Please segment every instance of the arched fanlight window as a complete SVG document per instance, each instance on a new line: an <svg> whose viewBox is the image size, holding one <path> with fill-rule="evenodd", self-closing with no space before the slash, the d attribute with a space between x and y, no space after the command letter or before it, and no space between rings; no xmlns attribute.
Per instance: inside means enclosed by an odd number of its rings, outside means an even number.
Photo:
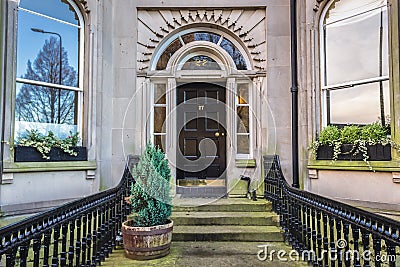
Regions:
<svg viewBox="0 0 400 267"><path fill-rule="evenodd" d="M176 51L182 47L187 44L196 41L206 41L211 42L220 46L231 56L238 70L246 70L247 66L244 58L242 54L239 50L231 41L224 37L218 34L210 32L201 31L197 32L188 33L178 37L170 43L170 45L164 50L159 59L156 66L156 70L162 70L166 69L169 60Z"/></svg>
<svg viewBox="0 0 400 267"><path fill-rule="evenodd" d="M389 87L389 66L387 0L337 0L329 3L321 19L321 69L323 120L324 125L331 124L367 124L380 120L384 125L385 119L390 114Z"/></svg>
<svg viewBox="0 0 400 267"><path fill-rule="evenodd" d="M82 86L83 60L83 19L77 6L72 0L43 0L39 1L21 0L18 9L17 49L16 53L17 59L15 103L15 138L19 137L29 130L35 129L43 133L51 131L61 138L73 133L82 132L82 108L83 90Z"/></svg>

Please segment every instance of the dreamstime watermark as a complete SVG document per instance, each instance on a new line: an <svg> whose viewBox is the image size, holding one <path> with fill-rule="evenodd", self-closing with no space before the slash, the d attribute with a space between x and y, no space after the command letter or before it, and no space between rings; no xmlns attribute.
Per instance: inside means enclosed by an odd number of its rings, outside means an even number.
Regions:
<svg viewBox="0 0 400 267"><path fill-rule="evenodd" d="M302 260L307 262L312 261L323 261L327 256L329 261L350 261L359 260L381 262L381 263L388 262L396 262L396 255L389 255L385 254L379 255L373 255L372 251L368 250L361 252L357 250L345 249L349 246L346 240L341 239L336 242L335 248L331 248L327 250L323 248L321 251L307 250L300 252L296 250L289 250L289 251L282 249L281 250L271 249L269 245L258 245L257 247L261 248L257 254L258 260L263 261L272 261L276 260L281 262L298 261Z"/></svg>

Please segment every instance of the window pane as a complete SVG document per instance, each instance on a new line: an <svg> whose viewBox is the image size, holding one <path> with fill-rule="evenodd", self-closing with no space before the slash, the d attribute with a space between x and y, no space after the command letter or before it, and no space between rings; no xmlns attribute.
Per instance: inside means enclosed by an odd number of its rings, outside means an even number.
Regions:
<svg viewBox="0 0 400 267"><path fill-rule="evenodd" d="M50 130L59 136L68 135L70 130L76 133L77 117L77 110L78 92L56 89L47 87L24 84L17 83L16 98L15 121L16 119L16 138L27 129L33 129L44 130L44 133Z"/></svg>
<svg viewBox="0 0 400 267"><path fill-rule="evenodd" d="M183 35L182 38L185 44L195 41L208 41L217 44L220 38L220 35L208 32L194 32L196 33L191 33Z"/></svg>
<svg viewBox="0 0 400 267"><path fill-rule="evenodd" d="M166 108L164 107L155 107L154 110L154 133L165 133L166 125L165 126L166 114Z"/></svg>
<svg viewBox="0 0 400 267"><path fill-rule="evenodd" d="M198 55L200 56L195 56L186 61L182 67L182 70L220 70L220 68L217 62L213 59L207 56Z"/></svg>
<svg viewBox="0 0 400 267"><path fill-rule="evenodd" d="M221 43L221 47L231 56L238 70L247 70L246 63L243 56L239 50L239 49L236 48L232 42L224 38Z"/></svg>
<svg viewBox="0 0 400 267"><path fill-rule="evenodd" d="M154 135L154 145L159 147L162 151L165 151L165 135Z"/></svg>
<svg viewBox="0 0 400 267"><path fill-rule="evenodd" d="M161 56L157 63L156 70L164 70L167 66L168 62L172 56L178 49L182 47L182 45L179 39L176 39L167 47Z"/></svg>
<svg viewBox="0 0 400 267"><path fill-rule="evenodd" d="M154 103L157 104L166 104L166 85L164 84L155 84L154 87Z"/></svg>
<svg viewBox="0 0 400 267"><path fill-rule="evenodd" d="M249 95L248 84L238 84L237 95L237 103L240 104L248 104L249 102Z"/></svg>
<svg viewBox="0 0 400 267"><path fill-rule="evenodd" d="M325 23L332 23L336 21L344 19L354 15L364 13L370 10L375 9L382 6L387 5L387 0L361 0L343 1L337 0L330 6L329 11L329 15L325 17Z"/></svg>
<svg viewBox="0 0 400 267"><path fill-rule="evenodd" d="M388 62L388 32L387 21L388 21L386 8L375 10L326 25L326 85L329 85L346 82L388 75L389 71ZM380 30L381 24L383 28L382 37ZM380 69L380 62L382 62L382 72ZM344 1L350 3L354 1ZM382 38L382 44L379 43Z"/></svg>
<svg viewBox="0 0 400 267"><path fill-rule="evenodd" d="M237 132L240 133L249 133L249 107L247 106L238 106L237 109Z"/></svg>
<svg viewBox="0 0 400 267"><path fill-rule="evenodd" d="M380 87L379 83L368 84L346 89L336 90L330 92L331 114L331 124L367 124L380 120L382 107L386 116L390 114L389 85L388 81L383 82L383 83L383 94L384 104L381 108L380 102Z"/></svg>
<svg viewBox="0 0 400 267"><path fill-rule="evenodd" d="M67 0L42 0L38 1L26 0L21 0L19 6L23 8L55 18L77 25L79 25L79 22L77 18L77 15L74 10L70 5Z"/></svg>
<svg viewBox="0 0 400 267"><path fill-rule="evenodd" d="M33 80L59 84L60 72L61 70L62 84L76 87L78 86L79 60L78 46L79 42L79 29L73 26L68 25L52 20L25 12L21 10L18 13L18 29L17 52L17 77ZM59 36L52 33L59 33L62 39L62 65L60 70L60 40ZM37 28L51 33L34 32L30 28ZM33 1L36 3L41 1Z"/></svg>
<svg viewBox="0 0 400 267"><path fill-rule="evenodd" d="M248 154L250 153L249 149L250 145L249 139L249 135L237 135L237 153L240 154Z"/></svg>

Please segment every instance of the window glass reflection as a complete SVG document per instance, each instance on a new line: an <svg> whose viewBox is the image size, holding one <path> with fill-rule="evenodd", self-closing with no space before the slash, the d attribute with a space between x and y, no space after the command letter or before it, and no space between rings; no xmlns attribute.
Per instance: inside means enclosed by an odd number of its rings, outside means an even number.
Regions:
<svg viewBox="0 0 400 267"><path fill-rule="evenodd" d="M376 83L357 86L352 88L330 91L331 111L331 124L368 124L374 122L379 121L381 116L381 108L387 117L390 113L389 88L389 81L382 82L383 88L383 93L384 105L380 106L380 84Z"/></svg>
<svg viewBox="0 0 400 267"><path fill-rule="evenodd" d="M238 48L236 48L232 42L225 38L224 38L221 43L221 47L231 56L238 70L245 70L247 69L245 60Z"/></svg>
<svg viewBox="0 0 400 267"><path fill-rule="evenodd" d="M388 37L387 22L387 11L378 9L359 15L326 25L326 69L327 73L326 78L326 84L328 85L388 75L389 68L388 65ZM382 72L380 69L380 61L382 61ZM380 30L382 25L382 33Z"/></svg>
<svg viewBox="0 0 400 267"><path fill-rule="evenodd" d="M182 45L179 39L176 39L168 46L162 54L160 58L157 63L156 70L161 70L166 69L168 62L172 56L178 49L182 47Z"/></svg>
<svg viewBox="0 0 400 267"><path fill-rule="evenodd" d="M166 107L154 107L154 133L165 133L166 131L166 127L165 123L166 117Z"/></svg>
<svg viewBox="0 0 400 267"><path fill-rule="evenodd" d="M182 38L185 44L187 44L194 41L208 41L217 44L221 36L210 32L193 32L195 33L191 33L183 35Z"/></svg>
<svg viewBox="0 0 400 267"><path fill-rule="evenodd" d="M19 6L19 7L33 11L39 13L61 20L77 25L79 25L79 21L77 15L74 10L70 5L67 0L42 0L38 1L26 0L21 0Z"/></svg>
<svg viewBox="0 0 400 267"><path fill-rule="evenodd" d="M157 104L166 104L166 85L164 84L155 84L154 87L154 103Z"/></svg>

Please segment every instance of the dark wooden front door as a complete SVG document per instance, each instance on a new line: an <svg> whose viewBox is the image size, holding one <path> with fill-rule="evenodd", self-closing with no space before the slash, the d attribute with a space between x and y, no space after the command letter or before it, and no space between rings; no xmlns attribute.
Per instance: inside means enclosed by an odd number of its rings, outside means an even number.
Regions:
<svg viewBox="0 0 400 267"><path fill-rule="evenodd" d="M224 195L226 192L226 181L225 177L226 161L226 132L225 125L226 119L225 88L217 85L205 83L192 83L179 86L177 90L177 130L178 134L177 169L177 182L178 188L177 193L196 196Z"/></svg>

